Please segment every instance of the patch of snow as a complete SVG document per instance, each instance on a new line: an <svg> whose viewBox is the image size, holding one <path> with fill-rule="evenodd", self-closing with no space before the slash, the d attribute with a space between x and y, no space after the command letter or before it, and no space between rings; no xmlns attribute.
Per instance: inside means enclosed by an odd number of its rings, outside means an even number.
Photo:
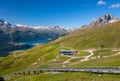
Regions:
<svg viewBox="0 0 120 81"><path fill-rule="evenodd" d="M30 26L30 28L37 29L49 29L49 27L47 26Z"/></svg>
<svg viewBox="0 0 120 81"><path fill-rule="evenodd" d="M8 24L8 22L6 21L3 23Z"/></svg>
<svg viewBox="0 0 120 81"><path fill-rule="evenodd" d="M117 19L116 20L112 20L108 21L111 23L116 22L119 20Z"/></svg>
<svg viewBox="0 0 120 81"><path fill-rule="evenodd" d="M17 24L16 25L16 26L21 27L27 27L27 25Z"/></svg>

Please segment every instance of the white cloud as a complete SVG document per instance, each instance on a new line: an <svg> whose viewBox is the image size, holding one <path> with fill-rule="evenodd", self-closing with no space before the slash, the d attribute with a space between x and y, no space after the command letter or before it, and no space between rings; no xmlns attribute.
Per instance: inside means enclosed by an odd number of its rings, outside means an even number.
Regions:
<svg viewBox="0 0 120 81"><path fill-rule="evenodd" d="M120 8L120 3L116 4L114 4L109 7L110 8Z"/></svg>
<svg viewBox="0 0 120 81"><path fill-rule="evenodd" d="M99 0L97 4L98 5L105 5L107 3L105 1L101 0Z"/></svg>

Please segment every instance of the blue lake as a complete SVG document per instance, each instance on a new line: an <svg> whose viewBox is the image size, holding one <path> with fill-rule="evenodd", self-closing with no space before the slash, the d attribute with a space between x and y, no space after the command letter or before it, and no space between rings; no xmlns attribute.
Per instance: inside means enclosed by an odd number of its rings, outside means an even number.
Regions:
<svg viewBox="0 0 120 81"><path fill-rule="evenodd" d="M45 39L43 40L39 40L35 41L23 42L28 45L33 45L33 46L37 44L44 44L50 42L52 40Z"/></svg>

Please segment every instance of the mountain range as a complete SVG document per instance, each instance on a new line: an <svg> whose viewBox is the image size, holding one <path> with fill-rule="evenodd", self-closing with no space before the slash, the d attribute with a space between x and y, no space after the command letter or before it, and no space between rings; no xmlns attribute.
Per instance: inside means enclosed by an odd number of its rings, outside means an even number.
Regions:
<svg viewBox="0 0 120 81"><path fill-rule="evenodd" d="M43 39L52 38L50 39L55 39L62 35L66 34L72 30L73 29L67 28L69 29L65 28L64 28L57 26L50 27L46 26L40 26L36 27L35 25L35 27L31 26L19 25L13 25L9 23L8 22L3 20L4 19L0 19L0 30L4 32L5 34L13 36L12 37L11 41L12 40L14 42L21 42L30 41Z"/></svg>
<svg viewBox="0 0 120 81"><path fill-rule="evenodd" d="M22 46L20 46L24 44L16 44L16 43L27 42L31 41L46 40L54 40L61 36L62 36L70 32L71 31L73 30L69 28L64 28L57 26L50 27L42 26L35 27L22 25L13 25L9 23L3 19L0 19L0 56L3 55L7 56L5 55L9 53L8 52L22 48ZM26 47L30 47L25 45L24 45Z"/></svg>

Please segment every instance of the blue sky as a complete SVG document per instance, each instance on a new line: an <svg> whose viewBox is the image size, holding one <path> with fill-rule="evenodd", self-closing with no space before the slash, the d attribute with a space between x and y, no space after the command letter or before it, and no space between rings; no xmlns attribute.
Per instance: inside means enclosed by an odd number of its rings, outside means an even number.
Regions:
<svg viewBox="0 0 120 81"><path fill-rule="evenodd" d="M2 18L13 24L21 24L35 26L52 26L56 25L68 27L75 27L73 28L79 27L83 25L88 24L94 19L107 13L110 13L120 18L120 0L0 0L0 18Z"/></svg>

